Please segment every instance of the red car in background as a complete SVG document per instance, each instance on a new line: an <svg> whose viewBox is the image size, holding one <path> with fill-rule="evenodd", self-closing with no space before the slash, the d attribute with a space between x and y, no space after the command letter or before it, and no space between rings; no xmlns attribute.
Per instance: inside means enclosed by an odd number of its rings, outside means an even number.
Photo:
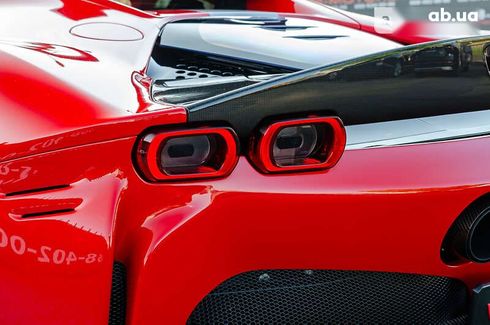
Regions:
<svg viewBox="0 0 490 325"><path fill-rule="evenodd" d="M176 8L172 11L144 11L107 0L71 0L7 1L0 3L0 262L0 323L5 324L233 324L381 323L478 324L489 323L490 284L490 115L489 38L480 36L404 46L407 40L370 34L351 15L329 9L320 15L297 10L307 1L251 2L229 11Z"/></svg>
<svg viewBox="0 0 490 325"><path fill-rule="evenodd" d="M402 17L374 17L338 9L324 4L319 0L271 0L265 1L257 0L161 0L119 0L143 10L166 13L170 10L244 10L274 12L293 13L300 15L306 15L311 19L317 19L365 31L405 44L410 44L471 35L477 35L481 32L470 25L458 23L434 23L427 20L407 20ZM395 15L399 16L399 13L387 3L387 7L395 10ZM387 26L386 18L391 25Z"/></svg>

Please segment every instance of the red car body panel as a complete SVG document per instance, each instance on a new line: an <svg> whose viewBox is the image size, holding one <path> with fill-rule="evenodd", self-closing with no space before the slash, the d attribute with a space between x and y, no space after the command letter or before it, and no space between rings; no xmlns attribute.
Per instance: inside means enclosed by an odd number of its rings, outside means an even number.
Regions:
<svg viewBox="0 0 490 325"><path fill-rule="evenodd" d="M172 324L183 324L198 301L218 284L236 274L254 269L327 269L384 271L439 275L462 279L470 287L488 280L489 265L468 263L457 266L444 265L439 256L441 242L449 226L468 204L489 191L490 175L487 168L489 138L400 147L347 151L337 166L328 171L297 175L264 175L257 172L244 157L230 176L221 180L158 185L146 183L135 173L130 157L135 137L48 153L2 165L2 170L30 170L29 176L2 185L2 193L14 193L2 198L2 229L10 238L17 236L25 240L27 247L38 252L18 254L9 245L0 249L3 264L11 267L2 268L1 285L9 294L0 296L2 303L13 313L2 313L2 321L25 323L36 322L84 323L103 322L107 317L112 259L122 261L129 267L128 322L135 324L160 322ZM80 258L92 253L102 256L102 261L88 265L81 261L61 265L39 262L41 246L73 252ZM66 212L59 215L21 219L17 215L39 212L40 207L46 211L73 208L74 212ZM48 184L54 187L55 183L69 187L38 193L14 194L25 189ZM29 313L18 314L16 305L30 305Z"/></svg>
<svg viewBox="0 0 490 325"><path fill-rule="evenodd" d="M446 232L455 219L470 203L490 191L490 137L405 146L346 151L337 165L328 171L275 175L260 174L243 155L232 173L224 179L155 184L144 181L134 168L132 152L140 134L151 126L183 124L188 120L185 108L151 102L148 94L150 82L145 74L148 56L163 23L175 17L146 13L107 1L66 1L44 0L21 5L13 1L1 4L0 17L13 17L0 32L0 246L0 322L4 324L107 324L113 260L122 261L128 267L128 324L183 324L199 301L220 283L236 274L256 269L320 269L385 271L447 276L463 280L470 287L489 280L490 265L469 263L449 267L440 260L439 249ZM144 35L144 39L126 42L83 39L68 32L75 27L87 22L129 24ZM293 11L292 2L282 1L276 11ZM18 20L35 16L34 22L19 26ZM250 9L270 9L252 3ZM205 13L181 13L190 18Z"/></svg>
<svg viewBox="0 0 490 325"><path fill-rule="evenodd" d="M0 80L3 95L0 99L5 115L0 122L1 130L0 160L10 159L66 147L138 134L149 125L185 122L185 109L151 102L148 94L149 82L144 76L144 69L161 24L168 20L160 18L108 1L97 3L89 1L43 1L44 6L18 6L2 4L2 17L21 17L26 20L30 14L37 18L30 26L18 26L15 20L8 19L3 23L7 26L0 34L2 73ZM131 42L99 41L78 37L68 32L81 24L82 18L93 23L93 19L100 23L124 24L130 22L144 34L145 38ZM36 36L36 41L32 42L32 26L48 22ZM164 108L169 114L162 114L151 112ZM57 29L65 31L61 37L56 34ZM53 97L57 99L57 105L52 104ZM64 45L57 44L62 38ZM105 81L99 83L102 76ZM72 12L78 13L73 18Z"/></svg>

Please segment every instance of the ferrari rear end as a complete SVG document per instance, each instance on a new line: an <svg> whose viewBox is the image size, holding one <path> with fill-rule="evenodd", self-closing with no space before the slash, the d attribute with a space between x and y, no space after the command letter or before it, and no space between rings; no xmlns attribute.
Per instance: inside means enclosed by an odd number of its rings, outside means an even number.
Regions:
<svg viewBox="0 0 490 325"><path fill-rule="evenodd" d="M488 67L490 38L478 37L441 41L408 46L340 24L304 15L242 11L231 12L213 11L159 13L145 12L107 1L43 1L39 4L2 3L0 44L0 222L0 320L4 324L400 324L485 324L489 321L490 287L490 80Z"/></svg>

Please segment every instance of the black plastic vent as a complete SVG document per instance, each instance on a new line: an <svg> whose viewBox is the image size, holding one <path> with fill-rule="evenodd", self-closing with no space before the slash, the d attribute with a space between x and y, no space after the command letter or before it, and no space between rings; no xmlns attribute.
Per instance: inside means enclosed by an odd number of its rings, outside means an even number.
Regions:
<svg viewBox="0 0 490 325"><path fill-rule="evenodd" d="M295 70L270 66L263 64L245 61L233 58L222 57L167 47L156 47L153 52L152 57L153 63L149 73L154 78L158 81L180 80L206 78L221 77L246 76L256 76L274 74L290 73Z"/></svg>
<svg viewBox="0 0 490 325"><path fill-rule="evenodd" d="M456 265L472 261L478 263L490 262L490 195L487 194L474 202L465 209L452 224L447 233L443 241L441 248L441 259L447 264L452 265Z"/></svg>
<svg viewBox="0 0 490 325"><path fill-rule="evenodd" d="M273 270L243 273L224 282L202 300L188 319L188 324L411 324L465 324L467 320L467 296L465 284L451 278L407 274L352 271L325 271Z"/></svg>
<svg viewBox="0 0 490 325"><path fill-rule="evenodd" d="M22 195L26 195L37 194L43 192L51 191L54 190L65 189L69 187L69 185L56 185L54 186L44 187L40 188L28 189L20 191L6 193L5 196L9 197Z"/></svg>
<svg viewBox="0 0 490 325"><path fill-rule="evenodd" d="M244 75L239 69L217 64L211 64L207 62L191 61L181 60L174 65L177 80L181 79L198 78L202 78L213 77L217 76L228 77L238 75Z"/></svg>
<svg viewBox="0 0 490 325"><path fill-rule="evenodd" d="M115 262L113 266L112 285L110 305L109 325L121 325L125 324L126 306L126 269L124 265L119 262Z"/></svg>

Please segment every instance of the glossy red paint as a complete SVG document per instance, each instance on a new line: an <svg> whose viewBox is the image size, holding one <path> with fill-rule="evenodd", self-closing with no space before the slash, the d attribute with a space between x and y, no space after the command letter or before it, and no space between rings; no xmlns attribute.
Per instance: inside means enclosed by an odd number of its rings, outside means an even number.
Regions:
<svg viewBox="0 0 490 325"><path fill-rule="evenodd" d="M340 159L344 151L346 143L346 135L344 127L341 120L335 117L314 117L303 119L296 119L276 122L263 128L256 137L251 140L249 155L256 166L265 173L302 171L327 169L333 167ZM332 137L327 137L317 150L322 154L320 159L310 159L305 161L302 165L280 166L275 162L272 156L272 148L277 136L282 129L293 126L300 126L302 125L325 126L332 131Z"/></svg>
<svg viewBox="0 0 490 325"><path fill-rule="evenodd" d="M177 17L159 18L111 1L71 1L43 0L36 2L37 6L28 3L14 5L8 2L0 4L0 18L3 27L0 31L0 59L2 63L0 77L0 102L3 117L0 121L0 161L8 160L79 145L138 135L148 126L182 123L186 121L186 112L184 108L152 102L148 92L151 82L145 74L148 58L161 25ZM78 37L67 32L60 38L58 30L68 30L86 21L119 23L132 26L145 34L145 38L137 41L119 42L92 40ZM79 15L76 20L59 14L59 8L70 8ZM28 42L39 21L43 22L44 28L36 32L36 42ZM28 23L18 26L10 17L15 17ZM95 15L91 8L96 8L101 15Z"/></svg>
<svg viewBox="0 0 490 325"><path fill-rule="evenodd" d="M52 10L68 18L74 20L85 20L88 18L94 18L108 16L107 11L114 10L143 18L154 18L151 14L127 6L116 1L104 0L82 0L84 5L81 5L80 1L66 0L60 0L62 5Z"/></svg>
<svg viewBox="0 0 490 325"><path fill-rule="evenodd" d="M136 249L144 261L139 265L131 264L131 268L138 280L132 286L131 319L136 323L155 321L152 315L158 313L170 323L183 323L197 302L223 280L244 271L271 268L354 269L407 272L444 275L460 278L470 285L487 280L488 265L465 264L459 267L450 267L443 264L439 257L440 243L452 220L474 199L488 192L488 175L481 164L486 153L481 150L488 145L489 138L459 142L369 150L347 151L339 164L327 172L298 175L270 176L258 174L245 159L241 159L236 169L228 178L208 183L196 183L176 187L169 185L148 192L147 205L166 197L174 208L161 210L145 206L146 213L152 217L144 219L142 229L125 240L129 243L141 243ZM177 189L183 196L173 199L168 196ZM462 160L447 163L454 154ZM127 258L127 246L120 251ZM482 182L482 172L487 180ZM469 179L478 180L477 185Z"/></svg>
<svg viewBox="0 0 490 325"><path fill-rule="evenodd" d="M87 324L100 324L107 323L107 308L109 308L110 284L113 260L113 250L112 237L116 209L122 192L126 185L125 180L115 173L102 176L96 179L82 178L66 187L55 188L51 190L6 194L0 201L0 259L3 265L0 269L0 302L2 309L0 320L1 324L64 324L68 323ZM17 176L17 181L36 173L36 168L26 161L21 164L21 174ZM15 177L16 169L12 164L3 164L1 168L2 172L2 183L9 177ZM2 184L2 191L9 185Z"/></svg>
<svg viewBox="0 0 490 325"><path fill-rule="evenodd" d="M369 270L442 275L461 279L471 286L488 281L490 265L469 263L449 267L440 260L439 249L445 233L459 213L470 203L490 191L490 173L485 163L489 158L490 137L458 141L375 149L346 151L337 165L330 170L303 174L265 175L257 172L243 156L227 179L155 184L144 182L135 171L131 161L131 152L138 138L131 137L123 139L72 148L2 163L0 168L11 181L0 184L1 193L10 193L47 186L66 185L70 187L16 196L4 196L0 201L3 218L1 227L10 236L20 236L33 248L44 246L74 251L77 255L92 252L103 254L103 261L114 259L127 264L129 279L129 324L151 323L182 324L199 300L218 284L233 275L250 270L276 268ZM0 259L12 267L2 269L1 286L19 293L16 297L0 295L13 313L1 315L3 323L16 317L22 324L34 319L39 323L84 323L87 319L103 320L107 315L108 292L110 285L110 265L105 263L88 266L82 263L57 267L41 263L31 254L19 254L0 247ZM76 207L73 213L19 219L19 208L30 206L29 214L46 205L59 209L60 205ZM17 314L15 305L30 306L30 314ZM66 308L66 299L77 303ZM50 312L57 318L47 319Z"/></svg>
<svg viewBox="0 0 490 325"><path fill-rule="evenodd" d="M136 150L136 159L141 170L149 181L177 181L182 180L224 177L230 174L237 162L239 152L237 136L233 130L229 128L200 128L198 129L185 129L152 133L145 136L141 139ZM175 138L182 138L199 135L214 136L220 139L216 145L215 161L212 166L203 165L200 169L195 170L190 173L183 173L175 174L167 173L161 165L161 151L166 142Z"/></svg>
<svg viewBox="0 0 490 325"><path fill-rule="evenodd" d="M437 35L436 31L441 28L435 23L420 21L408 21L404 23L398 28L391 33L384 34L376 31L374 18L366 16L362 18L361 29L369 33L375 34L382 37L396 41L403 44L413 44L432 41L435 41L443 37ZM439 35L444 35L444 33L440 33ZM458 35L452 36L457 37Z"/></svg>

